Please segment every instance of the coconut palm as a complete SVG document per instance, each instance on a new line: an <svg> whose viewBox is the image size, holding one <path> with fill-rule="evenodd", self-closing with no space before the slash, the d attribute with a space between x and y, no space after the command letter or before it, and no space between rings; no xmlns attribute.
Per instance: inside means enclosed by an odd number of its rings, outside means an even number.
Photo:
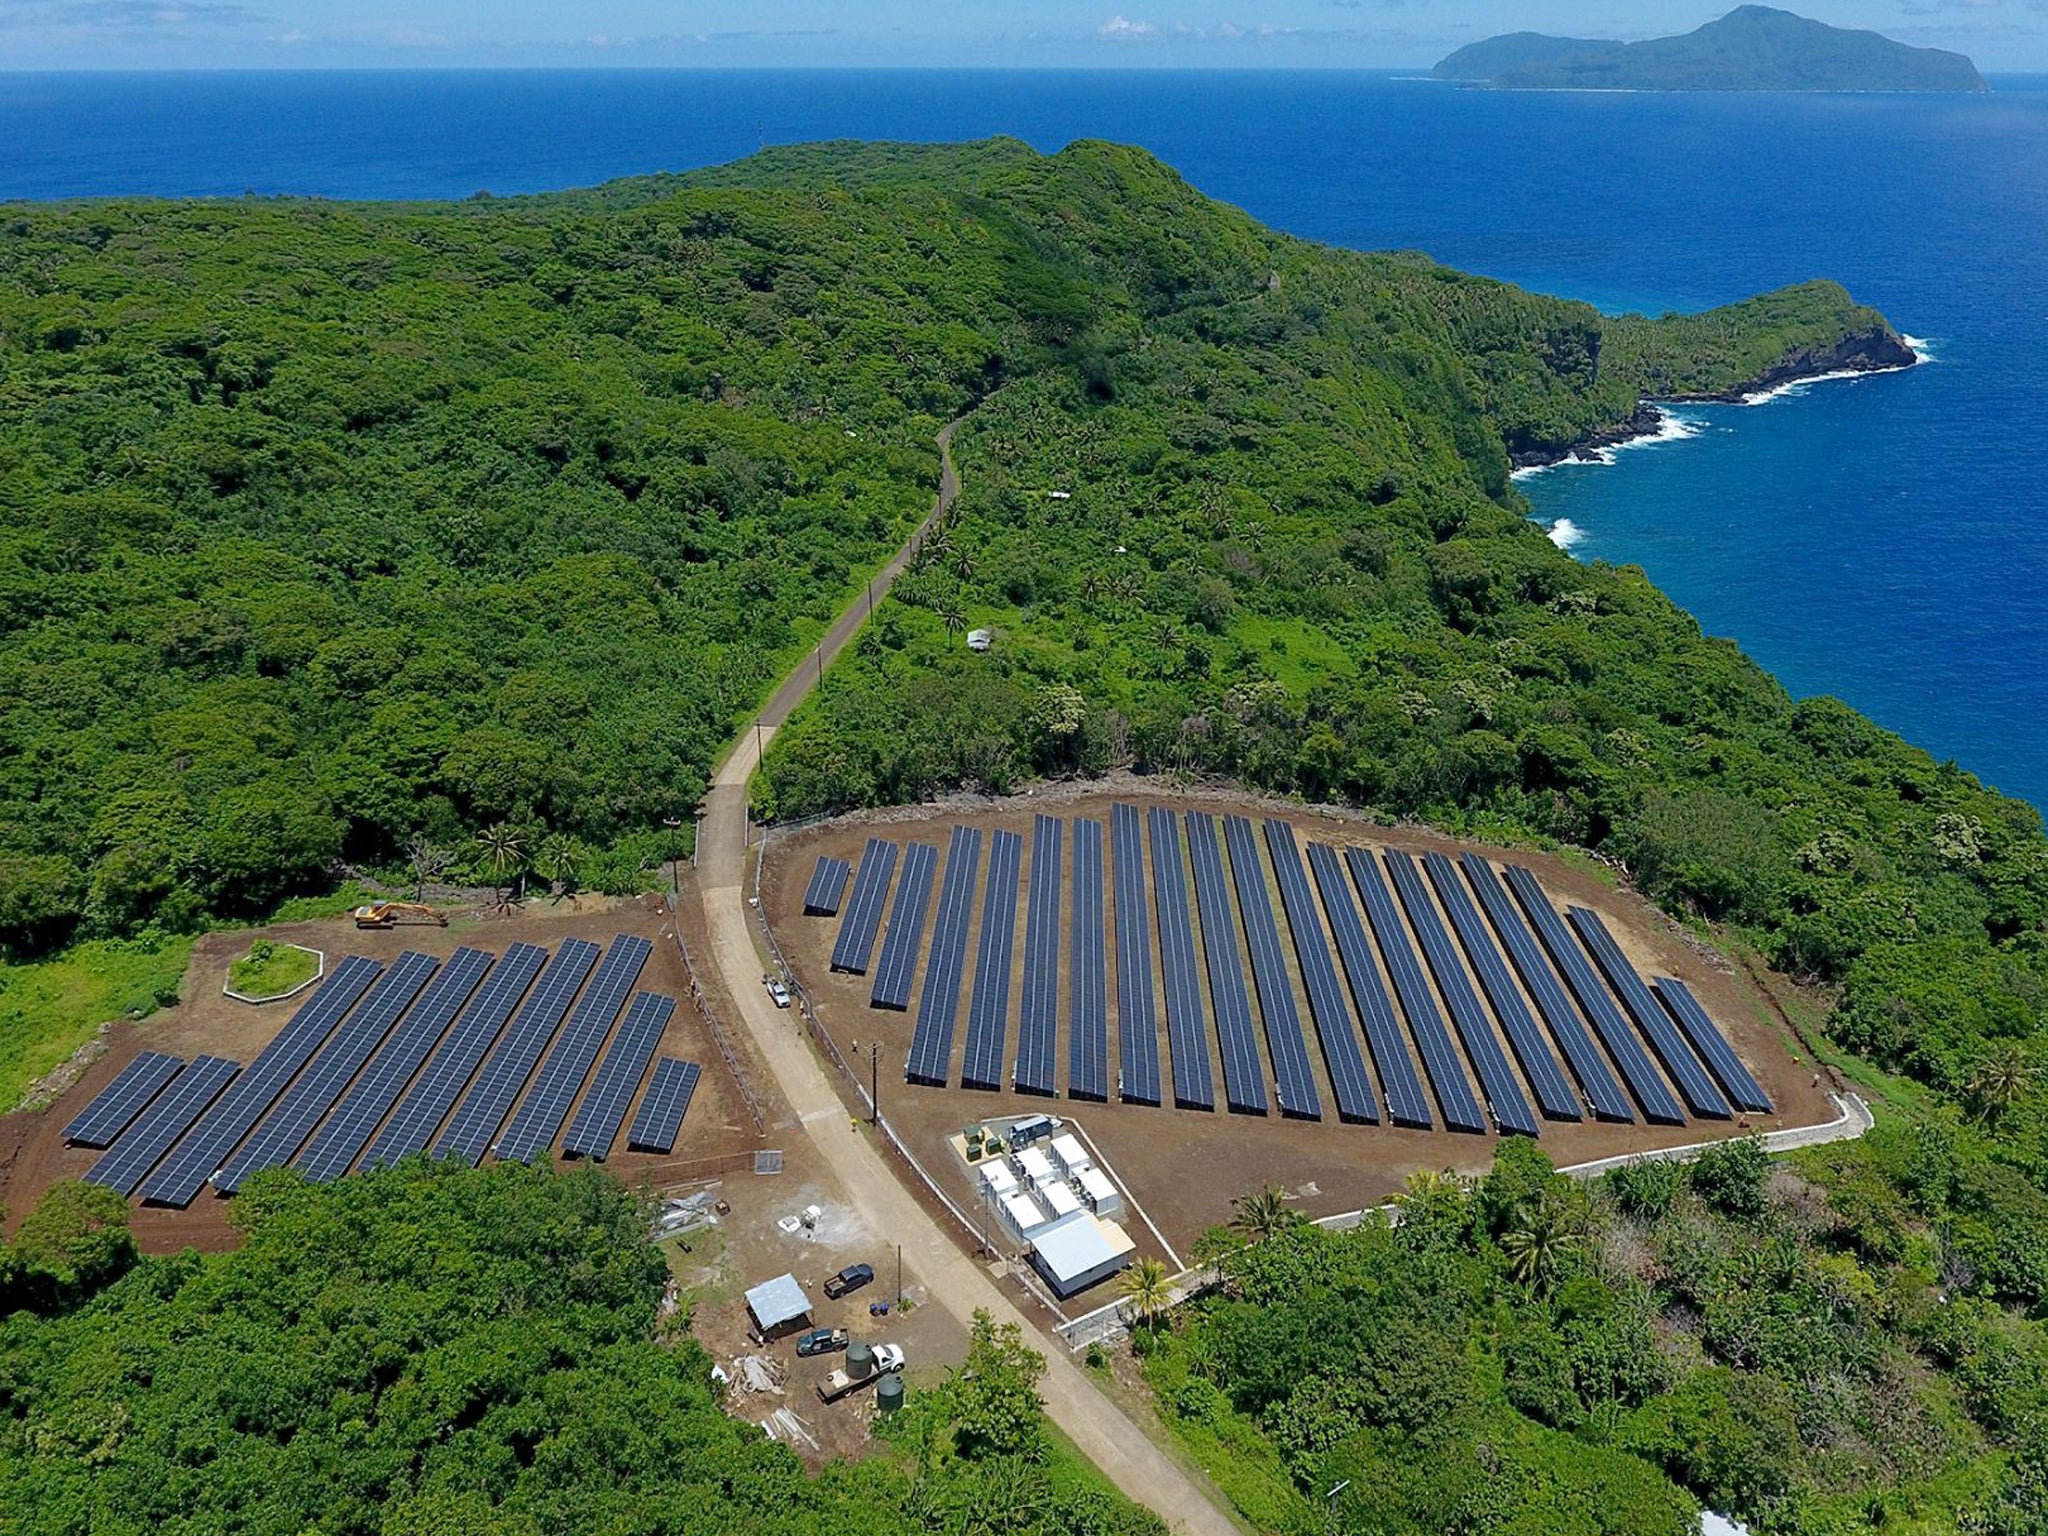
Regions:
<svg viewBox="0 0 2048 1536"><path fill-rule="evenodd" d="M558 893L565 892L575 884L581 860L581 852L574 840L565 834L557 832L548 837L539 848L536 863L541 873L548 878Z"/></svg>
<svg viewBox="0 0 2048 1536"><path fill-rule="evenodd" d="M526 838L520 830L504 822L485 829L477 835L477 842L498 893L498 906L509 906L510 895L505 888L508 876L517 878L525 866Z"/></svg>
<svg viewBox="0 0 2048 1536"><path fill-rule="evenodd" d="M1234 1201L1230 1227L1251 1242L1263 1241L1300 1224L1302 1217L1287 1207L1285 1194L1276 1187L1267 1186L1240 1196Z"/></svg>
<svg viewBox="0 0 2048 1536"><path fill-rule="evenodd" d="M940 611L940 617L944 626L949 634L957 636L966 628L965 615L956 599L949 599Z"/></svg>
<svg viewBox="0 0 2048 1536"><path fill-rule="evenodd" d="M957 579L964 583L972 580L977 570L977 564L972 551L963 545L955 550L950 564L952 572Z"/></svg>
<svg viewBox="0 0 2048 1536"><path fill-rule="evenodd" d="M1170 1274L1164 1262L1154 1257L1142 1257L1122 1277L1120 1284L1127 1317L1135 1324L1150 1326L1166 1313L1171 1304Z"/></svg>
<svg viewBox="0 0 2048 1536"><path fill-rule="evenodd" d="M1565 1256L1583 1242L1585 1234L1582 1215L1575 1205L1547 1191L1533 1202L1525 1202L1514 1209L1508 1227L1499 1240L1511 1278L1539 1292L1547 1291Z"/></svg>
<svg viewBox="0 0 2048 1536"><path fill-rule="evenodd" d="M1982 1119L1995 1123L2028 1093L2035 1079L2036 1069L2024 1046L2016 1041L2009 1041L1994 1049L1978 1061L1968 1081L1967 1092Z"/></svg>

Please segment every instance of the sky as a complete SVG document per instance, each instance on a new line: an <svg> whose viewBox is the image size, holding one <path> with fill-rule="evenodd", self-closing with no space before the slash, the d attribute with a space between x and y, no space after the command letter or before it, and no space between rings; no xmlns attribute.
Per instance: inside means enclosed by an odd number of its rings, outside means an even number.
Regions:
<svg viewBox="0 0 2048 1536"><path fill-rule="evenodd" d="M831 67L835 66L1393 68L1427 65L1459 45L1502 32L1523 30L1632 39L1688 30L1728 9L1735 0L1095 0L0 0L0 71L57 69L443 67ZM2048 71L2048 0L1793 0L1793 9L1837 25L1872 28L1913 44L1958 49L1989 71Z"/></svg>

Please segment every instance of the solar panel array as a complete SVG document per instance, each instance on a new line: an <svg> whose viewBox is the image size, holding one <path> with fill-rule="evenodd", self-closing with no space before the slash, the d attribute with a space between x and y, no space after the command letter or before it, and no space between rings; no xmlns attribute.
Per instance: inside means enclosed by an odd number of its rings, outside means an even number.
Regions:
<svg viewBox="0 0 2048 1536"><path fill-rule="evenodd" d="M1725 1119L1733 1117L1728 1102L1672 1023L1670 1016L1652 995L1594 911L1576 906L1569 908L1568 916L1582 943L1594 959L1695 1117Z"/></svg>
<svg viewBox="0 0 2048 1536"><path fill-rule="evenodd" d="M981 835L976 829L956 825L952 831L938 903L937 922L906 1070L907 1080L943 1087L947 1082L975 890L979 874Z"/></svg>
<svg viewBox="0 0 2048 1536"><path fill-rule="evenodd" d="M851 872L847 860L821 855L817 861L804 898L805 915L832 916L838 913L846 884Z"/></svg>
<svg viewBox="0 0 2048 1536"><path fill-rule="evenodd" d="M1268 1112L1265 1079L1253 1030L1250 1002L1214 817L1192 811L1185 816L1217 1037L1224 1071L1226 1101L1231 1112L1262 1115Z"/></svg>
<svg viewBox="0 0 2048 1536"><path fill-rule="evenodd" d="M1264 824L1265 835L1311 1013L1342 1122L1378 1123L1378 1108L1333 959L1317 915L1315 900L1303 869L1291 824L1270 818Z"/></svg>
<svg viewBox="0 0 2048 1536"><path fill-rule="evenodd" d="M405 1155L424 1151L547 960L548 952L539 946L517 942L508 951L448 1033L357 1166L363 1168L392 1165Z"/></svg>
<svg viewBox="0 0 2048 1536"><path fill-rule="evenodd" d="M465 945L454 952L340 1101L312 1141L295 1156L294 1164L311 1181L326 1182L346 1174L376 1129L493 964L492 954Z"/></svg>
<svg viewBox="0 0 2048 1536"><path fill-rule="evenodd" d="M1666 977L1653 982L1653 988L1732 1103L1746 1112L1771 1113L1772 1103L1682 980Z"/></svg>
<svg viewBox="0 0 2048 1536"><path fill-rule="evenodd" d="M907 847L904 868L876 969L870 999L871 1006L903 1010L908 1008L918 955L922 942L938 855L936 846L914 841Z"/></svg>
<svg viewBox="0 0 2048 1536"><path fill-rule="evenodd" d="M634 1094L673 1015L675 1003L667 997L644 993L633 996L617 1032L563 1140L563 1153L601 1160L607 1159Z"/></svg>
<svg viewBox="0 0 2048 1536"><path fill-rule="evenodd" d="M1563 989L1529 929L1509 899L1492 865L1476 854L1466 853L1461 858L1466 878L1507 949L1518 975L1568 1062L1596 1119L1631 1124L1636 1119L1633 1107Z"/></svg>
<svg viewBox="0 0 2048 1536"><path fill-rule="evenodd" d="M1155 806L1148 813L1154 892L1160 935L1160 949L1175 1105L1180 1108L1214 1109L1213 1082L1207 1048L1205 1017L1178 825L1171 812Z"/></svg>
<svg viewBox="0 0 2048 1536"><path fill-rule="evenodd" d="M548 1149L560 1132L576 1097L651 953L651 942L636 935L616 935L565 1026L561 1029L522 1103L492 1149L502 1161L528 1162Z"/></svg>
<svg viewBox="0 0 2048 1536"><path fill-rule="evenodd" d="M1487 1129L1487 1122L1467 1080L1385 882L1369 851L1354 846L1345 849L1347 862L1409 1026L1422 1055L1423 1065L1444 1121L1452 1129L1477 1133Z"/></svg>
<svg viewBox="0 0 2048 1536"><path fill-rule="evenodd" d="M969 1003L962 1073L962 1086L992 1090L1000 1089L1004 1061L1022 841L1017 834L999 830L993 833L974 980Z"/></svg>
<svg viewBox="0 0 2048 1536"><path fill-rule="evenodd" d="M1437 852L1424 854L1423 867L1476 975L1543 1115L1553 1120L1580 1121L1584 1117L1579 1097L1550 1053L1499 952L1450 861Z"/></svg>
<svg viewBox="0 0 2048 1536"><path fill-rule="evenodd" d="M1123 1101L1158 1106L1161 1097L1150 916L1147 907L1140 814L1135 806L1120 803L1111 806L1112 866L1116 920L1119 1072L1118 1093Z"/></svg>
<svg viewBox="0 0 2048 1536"><path fill-rule="evenodd" d="M1411 858L1396 850L1387 850L1383 857L1456 1030L1487 1097L1493 1119L1500 1128L1532 1136L1540 1133L1537 1120L1475 995Z"/></svg>
<svg viewBox="0 0 2048 1536"><path fill-rule="evenodd" d="M89 1148L103 1148L115 1141L144 1108L179 1072L183 1064L178 1056L156 1051L144 1051L130 1062L64 1129L65 1141Z"/></svg>
<svg viewBox="0 0 2048 1536"><path fill-rule="evenodd" d="M222 1194L234 1194L252 1173L285 1165L294 1155L439 966L437 960L408 950L381 976L360 1004L337 1028L274 1105L239 1151L232 1154L211 1181Z"/></svg>
<svg viewBox="0 0 2048 1536"><path fill-rule="evenodd" d="M1074 822L1072 881L1073 910L1069 963L1069 1098L1101 1102L1108 1099L1107 992L1103 854L1104 830L1101 821L1082 817Z"/></svg>
<svg viewBox="0 0 2048 1536"><path fill-rule="evenodd" d="M1274 1073L1276 1097L1282 1114L1294 1118L1321 1119L1322 1109L1288 972L1281 950L1274 914L1251 823L1243 816L1227 816L1223 825L1261 1017Z"/></svg>
<svg viewBox="0 0 2048 1536"><path fill-rule="evenodd" d="M841 921L830 963L832 970L863 974L867 971L897 855L896 845L880 838L868 838L844 917Z"/></svg>
<svg viewBox="0 0 2048 1536"><path fill-rule="evenodd" d="M1557 969L1620 1072L1644 1118L1655 1124L1684 1124L1683 1111L1617 1009L1611 997L1551 905L1532 872L1520 866L1509 866L1505 872L1507 884L1528 918L1553 966Z"/></svg>
<svg viewBox="0 0 2048 1536"><path fill-rule="evenodd" d="M1334 848L1314 842L1309 846L1309 860L1374 1062L1386 1091L1389 1117L1395 1125L1427 1130L1434 1125L1433 1115L1373 957L1371 941L1362 925L1350 885Z"/></svg>
<svg viewBox="0 0 2048 1536"><path fill-rule="evenodd" d="M564 942L493 1049L433 1147L434 1157L477 1165L492 1145L515 1099L567 1014L570 1005L597 960L600 946L578 938Z"/></svg>
<svg viewBox="0 0 2048 1536"><path fill-rule="evenodd" d="M360 956L348 956L330 973L206 1114L182 1136L152 1176L140 1188L145 1201L185 1208L258 1121L384 969L380 964Z"/></svg>
<svg viewBox="0 0 2048 1536"><path fill-rule="evenodd" d="M628 1145L633 1150L664 1154L672 1152L701 1074L699 1064L665 1056L657 1064L646 1094L628 1132Z"/></svg>
<svg viewBox="0 0 2048 1536"><path fill-rule="evenodd" d="M160 1092L83 1176L89 1182L113 1189L125 1196L133 1193L150 1171L216 1100L241 1071L238 1062L202 1055L187 1065L164 1091Z"/></svg>
<svg viewBox="0 0 2048 1536"><path fill-rule="evenodd" d="M1063 861L1063 822L1040 814L1034 820L1019 1021L1019 1040L1013 1081L1017 1091L1049 1096L1056 1093L1055 1069L1058 1017L1059 928Z"/></svg>

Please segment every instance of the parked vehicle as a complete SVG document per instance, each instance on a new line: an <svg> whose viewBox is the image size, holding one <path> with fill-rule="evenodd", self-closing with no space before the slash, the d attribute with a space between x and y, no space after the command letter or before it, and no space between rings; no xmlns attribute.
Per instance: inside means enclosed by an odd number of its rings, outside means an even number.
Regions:
<svg viewBox="0 0 2048 1536"><path fill-rule="evenodd" d="M843 1350L847 1347L850 1337L846 1329L816 1328L800 1334L796 1342L796 1354L800 1357L808 1357Z"/></svg>
<svg viewBox="0 0 2048 1536"><path fill-rule="evenodd" d="M778 1009L790 1009L792 1001L790 993L781 981L771 975L763 978L771 1000Z"/></svg>
<svg viewBox="0 0 2048 1536"><path fill-rule="evenodd" d="M872 1265L861 1263L846 1267L825 1282L824 1291L827 1298L838 1299L872 1282L874 1278Z"/></svg>
<svg viewBox="0 0 2048 1536"><path fill-rule="evenodd" d="M899 1345L884 1343L873 1345L875 1365L878 1372L901 1371L905 1363L904 1349Z"/></svg>

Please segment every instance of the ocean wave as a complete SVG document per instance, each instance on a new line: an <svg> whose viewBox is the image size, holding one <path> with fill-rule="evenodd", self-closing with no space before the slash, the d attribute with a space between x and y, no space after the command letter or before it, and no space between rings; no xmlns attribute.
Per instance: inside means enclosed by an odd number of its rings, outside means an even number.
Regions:
<svg viewBox="0 0 2048 1536"><path fill-rule="evenodd" d="M1560 517L1545 530L1552 542L1561 549L1569 550L1583 539L1585 531L1569 519Z"/></svg>
<svg viewBox="0 0 2048 1536"><path fill-rule="evenodd" d="M1919 363L1924 364L1939 361L1934 342L1928 339L1901 333L1901 340L1915 355Z"/></svg>
<svg viewBox="0 0 2048 1536"><path fill-rule="evenodd" d="M1803 396L1815 385L1828 382L1854 379L1864 377L1868 371L1840 370L1793 380L1742 396L1740 402L1743 406L1761 406L1778 400Z"/></svg>
<svg viewBox="0 0 2048 1536"><path fill-rule="evenodd" d="M1511 471L1511 478L1520 481L1561 466L1598 464L1612 466L1618 453L1633 449L1687 440L1700 435L1707 429L1707 423L1697 418L1687 417L1668 407L1662 407L1658 430L1586 452L1576 453L1551 463L1525 466Z"/></svg>

